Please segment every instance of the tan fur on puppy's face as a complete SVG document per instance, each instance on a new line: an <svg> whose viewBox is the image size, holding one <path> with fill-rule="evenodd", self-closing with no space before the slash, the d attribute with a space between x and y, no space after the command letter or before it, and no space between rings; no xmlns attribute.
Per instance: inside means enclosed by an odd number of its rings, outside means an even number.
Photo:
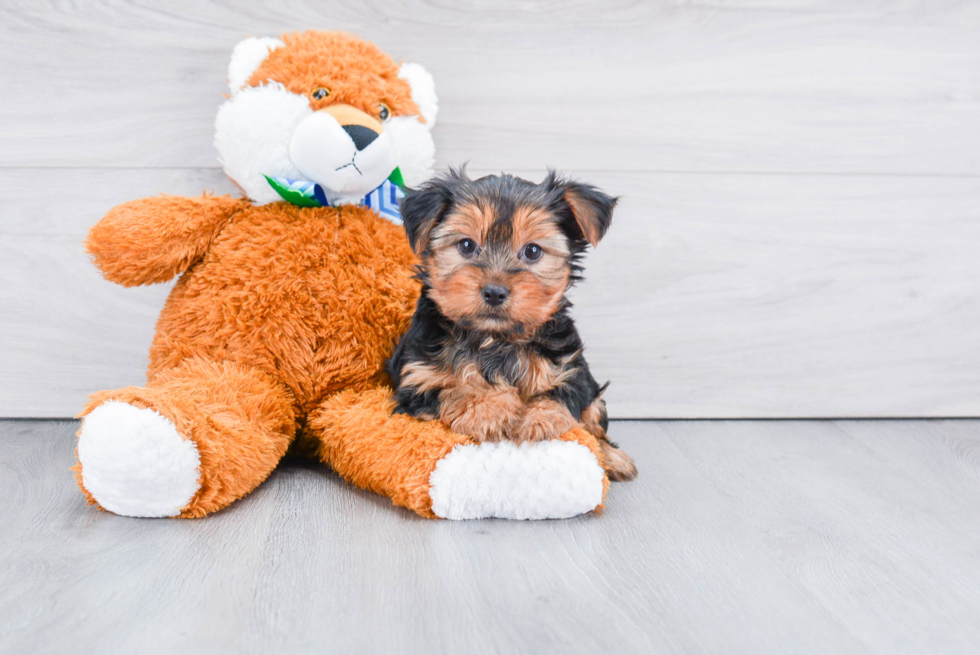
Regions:
<svg viewBox="0 0 980 655"><path fill-rule="evenodd" d="M458 206L433 231L425 263L430 275L431 297L448 318L465 326L491 332L530 335L556 312L570 281L569 245L554 216L542 207L518 206L510 216L499 216L491 207L472 202ZM490 307L483 299L483 290L488 284L505 288L509 296L500 307ZM524 256L525 248L534 243L543 251L539 259L531 260ZM475 251L468 255L460 250L460 243L467 239L476 243Z"/></svg>

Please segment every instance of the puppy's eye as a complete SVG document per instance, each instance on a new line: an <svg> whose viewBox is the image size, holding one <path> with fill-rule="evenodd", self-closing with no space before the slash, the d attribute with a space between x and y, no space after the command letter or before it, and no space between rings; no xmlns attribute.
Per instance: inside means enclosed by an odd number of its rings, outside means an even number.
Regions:
<svg viewBox="0 0 980 655"><path fill-rule="evenodd" d="M458 242L457 246L460 253L464 255L470 255L474 253L476 249L476 243L471 239L467 238Z"/></svg>
<svg viewBox="0 0 980 655"><path fill-rule="evenodd" d="M525 246L522 253L525 259L532 262L540 259L543 253L543 249L536 244L532 243Z"/></svg>
<svg viewBox="0 0 980 655"><path fill-rule="evenodd" d="M319 87L313 91L312 96L314 99L319 100L326 98L330 95L330 90L323 87Z"/></svg>
<svg viewBox="0 0 980 655"><path fill-rule="evenodd" d="M391 112L388 106L384 103L380 103L378 109L378 115L381 121L385 121L389 119L391 115Z"/></svg>

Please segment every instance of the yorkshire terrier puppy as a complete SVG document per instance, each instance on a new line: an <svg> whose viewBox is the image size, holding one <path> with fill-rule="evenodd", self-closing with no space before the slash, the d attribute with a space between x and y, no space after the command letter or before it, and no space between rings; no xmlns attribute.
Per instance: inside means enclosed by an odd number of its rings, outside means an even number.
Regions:
<svg viewBox="0 0 980 655"><path fill-rule="evenodd" d="M506 174L471 180L461 171L450 171L402 200L402 218L411 246L422 259L417 274L424 287L410 326L387 365L395 387L396 411L423 419L438 419L454 431L480 441L524 441L552 439L576 427L583 427L599 440L610 480L631 480L638 472L632 459L607 439L608 418L601 392L583 356L583 345L569 314L565 293L581 274L580 258L588 244L596 245L609 227L616 200L589 185L566 181L553 172L539 185Z"/></svg>

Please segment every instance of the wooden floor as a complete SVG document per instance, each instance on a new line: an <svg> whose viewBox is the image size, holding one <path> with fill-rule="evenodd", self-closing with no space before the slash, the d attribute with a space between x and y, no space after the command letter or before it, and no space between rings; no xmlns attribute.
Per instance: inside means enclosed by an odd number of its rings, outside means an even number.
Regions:
<svg viewBox="0 0 980 655"><path fill-rule="evenodd" d="M86 507L71 478L74 422L0 421L0 653L303 653L573 653L977 653L980 642L980 421L943 421L871 421L621 422L612 430L638 462L642 476L633 483L613 485L604 514L550 522L445 522L420 519L378 497L351 488L321 466L303 462L284 466L250 497L216 516L194 521L126 519Z"/></svg>

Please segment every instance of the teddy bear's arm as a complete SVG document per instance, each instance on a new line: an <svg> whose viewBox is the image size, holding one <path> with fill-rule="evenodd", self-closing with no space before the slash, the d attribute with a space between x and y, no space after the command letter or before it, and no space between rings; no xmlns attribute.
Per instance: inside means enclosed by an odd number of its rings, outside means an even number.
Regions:
<svg viewBox="0 0 980 655"><path fill-rule="evenodd" d="M214 236L234 213L249 206L249 202L225 196L206 196L194 198L162 195L124 203L114 208L90 230L85 242L86 249L106 279L127 287L164 282L185 271L204 254Z"/></svg>

